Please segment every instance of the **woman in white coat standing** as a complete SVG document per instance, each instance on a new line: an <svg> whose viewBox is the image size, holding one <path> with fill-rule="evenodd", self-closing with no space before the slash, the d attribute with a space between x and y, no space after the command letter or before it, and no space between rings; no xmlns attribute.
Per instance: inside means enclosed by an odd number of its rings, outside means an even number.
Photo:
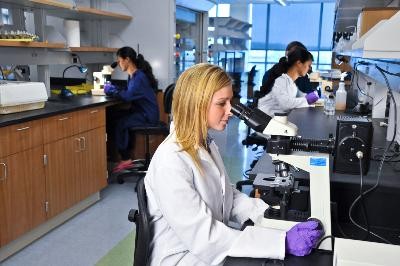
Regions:
<svg viewBox="0 0 400 266"><path fill-rule="evenodd" d="M183 72L176 83L173 99L172 110L174 121L174 127L168 137L158 148L153 157L144 180L147 194L152 234L150 265L203 265L222 265L227 256L283 259L286 252L297 255L307 255L323 233L317 229L318 225L314 220L298 224L288 232L252 226L247 226L243 232L228 226L229 221L242 223L249 219L256 221L261 218L268 205L260 199L251 198L233 188L229 181L223 162L216 145L208 135L208 129L224 130L231 115L232 84L229 76L218 66L207 64L198 64Z"/></svg>
<svg viewBox="0 0 400 266"><path fill-rule="evenodd" d="M295 83L297 78L305 76L308 72L311 66L313 59L312 53L300 47L297 47L289 52L288 55L279 62L276 68L271 71L265 84L260 89L261 95L263 95L258 101L258 108L267 114L272 117L277 113L286 113L296 108L307 107L314 103L318 100L318 96L315 90L303 96L297 97L298 89Z"/></svg>

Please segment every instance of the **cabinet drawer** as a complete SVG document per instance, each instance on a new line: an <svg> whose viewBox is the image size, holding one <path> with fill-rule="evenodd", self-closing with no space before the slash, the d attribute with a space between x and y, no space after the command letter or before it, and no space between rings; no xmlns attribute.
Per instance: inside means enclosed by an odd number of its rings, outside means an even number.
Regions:
<svg viewBox="0 0 400 266"><path fill-rule="evenodd" d="M96 108L85 109L80 111L79 112L79 132L83 132L87 131L104 126L105 126L105 108L103 107L98 107Z"/></svg>
<svg viewBox="0 0 400 266"><path fill-rule="evenodd" d="M12 154L38 146L43 143L42 126L42 120L34 120L36 121L31 121L0 128L0 157L6 156Z"/></svg>
<svg viewBox="0 0 400 266"><path fill-rule="evenodd" d="M79 133L79 112L71 112L60 115L50 117L43 120L43 133L44 143L48 143L54 141Z"/></svg>

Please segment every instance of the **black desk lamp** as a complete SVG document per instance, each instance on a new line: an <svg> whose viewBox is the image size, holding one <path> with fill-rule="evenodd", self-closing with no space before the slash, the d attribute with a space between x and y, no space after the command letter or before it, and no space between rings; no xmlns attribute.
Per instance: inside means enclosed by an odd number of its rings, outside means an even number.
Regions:
<svg viewBox="0 0 400 266"><path fill-rule="evenodd" d="M88 69L88 68L82 65L82 64L80 65L71 65L65 68L63 72L62 79L64 79L66 71L69 69L74 68L78 68L81 73L86 73ZM61 88L60 97L69 97L73 96L73 94L70 90L65 87Z"/></svg>

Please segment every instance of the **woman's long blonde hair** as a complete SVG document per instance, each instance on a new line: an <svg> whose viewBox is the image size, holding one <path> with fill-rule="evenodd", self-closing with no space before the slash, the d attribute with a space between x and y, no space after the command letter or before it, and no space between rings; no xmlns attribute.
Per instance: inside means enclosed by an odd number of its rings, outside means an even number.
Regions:
<svg viewBox="0 0 400 266"><path fill-rule="evenodd" d="M181 74L176 84L173 96L172 111L177 140L181 146L183 151L186 151L194 161L197 168L202 171L198 154L198 148L208 148L206 139L208 128L207 121L208 111L213 94L221 88L232 85L231 80L225 71L218 66L204 63L192 66Z"/></svg>

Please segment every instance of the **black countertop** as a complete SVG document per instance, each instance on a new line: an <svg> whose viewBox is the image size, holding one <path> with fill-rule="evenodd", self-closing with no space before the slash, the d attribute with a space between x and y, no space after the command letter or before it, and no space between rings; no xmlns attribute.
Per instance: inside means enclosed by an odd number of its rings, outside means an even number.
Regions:
<svg viewBox="0 0 400 266"><path fill-rule="evenodd" d="M319 250L315 250L310 255L302 257L298 257L290 255L286 255L284 261L271 259L239 258L228 257L225 262L223 266L244 266L242 265L251 266L311 266L333 266L333 255L331 252Z"/></svg>
<svg viewBox="0 0 400 266"><path fill-rule="evenodd" d="M79 110L81 109L103 105L114 104L119 103L120 101L110 97L106 96L76 95L69 98L61 98L57 96L53 96L45 103L45 107L41 109L33 110L10 114L0 114L0 127L2 127L14 124L25 122L32 120L43 118L55 115Z"/></svg>

